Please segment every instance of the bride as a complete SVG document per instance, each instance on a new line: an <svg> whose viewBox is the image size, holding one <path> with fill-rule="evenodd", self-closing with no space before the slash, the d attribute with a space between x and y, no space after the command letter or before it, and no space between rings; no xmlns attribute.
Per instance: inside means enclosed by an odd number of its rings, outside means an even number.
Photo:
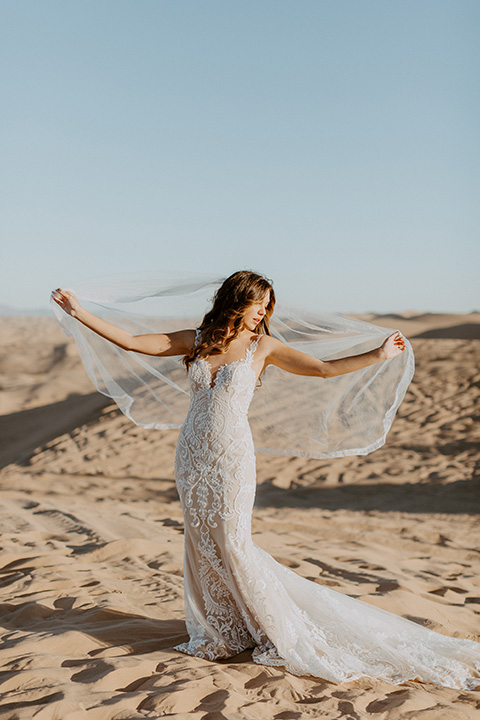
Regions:
<svg viewBox="0 0 480 720"><path fill-rule="evenodd" d="M283 666L293 674L314 676L338 683L366 676L383 679L396 684L415 679L451 687L473 689L480 684L480 644L470 640L444 636L408 620L305 579L279 563L251 540L251 521L256 485L254 446L247 415L256 385L268 365L293 374L329 379L390 360L405 352L405 339L400 332L391 333L378 347L363 353L324 361L293 348L270 334L270 320L276 303L273 287L265 277L249 271L238 271L226 279L216 292L212 306L197 329L186 329L165 333L133 334L87 311L71 291L56 289L51 298L71 317L121 349L158 357L182 356L190 384L190 406L180 431L175 458L175 476L185 521L184 576L185 617L189 640L174 649L209 660L231 657L251 647L253 660L259 664Z"/></svg>

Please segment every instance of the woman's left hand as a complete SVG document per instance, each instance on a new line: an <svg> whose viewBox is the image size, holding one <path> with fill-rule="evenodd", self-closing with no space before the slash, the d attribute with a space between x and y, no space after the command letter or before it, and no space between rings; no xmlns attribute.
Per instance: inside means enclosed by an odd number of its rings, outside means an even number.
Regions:
<svg viewBox="0 0 480 720"><path fill-rule="evenodd" d="M401 332L397 331L391 335L386 338L386 339L380 348L380 350L384 359L389 359L393 358L405 351L405 339Z"/></svg>

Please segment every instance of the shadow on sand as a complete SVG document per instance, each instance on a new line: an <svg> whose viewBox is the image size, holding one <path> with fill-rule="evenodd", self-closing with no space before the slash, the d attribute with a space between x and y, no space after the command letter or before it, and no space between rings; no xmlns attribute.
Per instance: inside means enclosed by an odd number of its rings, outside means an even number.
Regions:
<svg viewBox="0 0 480 720"><path fill-rule="evenodd" d="M61 435L72 431L82 424L96 420L107 405L112 404L112 400L97 392L85 395L73 395L62 401L40 407L0 416L0 469L13 462L21 463L28 459L34 450Z"/></svg>
<svg viewBox="0 0 480 720"><path fill-rule="evenodd" d="M257 488L256 507L319 508L333 511L341 509L363 512L370 511L393 512L457 514L480 514L480 477L474 477L470 479L449 483L445 485L412 483L402 484L379 483L321 488L298 488L280 489L269 483L264 483Z"/></svg>
<svg viewBox="0 0 480 720"><path fill-rule="evenodd" d="M76 597L64 596L56 600L54 609L32 600L18 604L4 603L0 604L0 613L3 627L15 631L9 636L5 636L2 645L4 649L12 648L25 640L22 630L30 635L38 633L44 638L49 635L53 637L66 632L80 632L94 638L104 646L93 649L86 654L91 658L103 653L106 647L110 650L116 647L121 648L121 655L133 654L138 655L169 648L188 640L184 621L175 619L161 620L101 607L73 608ZM83 665L86 661L82 659L64 660L64 666ZM78 683L82 681L81 672L74 677ZM92 681L90 673L88 682Z"/></svg>

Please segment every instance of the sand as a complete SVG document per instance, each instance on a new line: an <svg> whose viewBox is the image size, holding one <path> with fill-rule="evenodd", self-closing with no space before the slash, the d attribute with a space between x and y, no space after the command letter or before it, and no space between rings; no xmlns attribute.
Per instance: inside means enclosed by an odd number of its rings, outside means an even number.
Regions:
<svg viewBox="0 0 480 720"><path fill-rule="evenodd" d="M462 691L413 682L396 686L367 678L339 685L310 677L295 677L281 668L256 666L249 651L223 662L209 662L173 651L172 646L187 639L183 617L182 546L183 521L173 478L173 457L177 431L147 431L134 426L107 399L95 392L81 365L74 346L52 317L0 317L0 396L1 576L0 718L131 720L138 718L269 719L310 718L460 720L480 717L480 691ZM480 640L479 462L480 314L439 315L410 312L386 316L361 316L382 326L398 328L413 342L417 365L415 376L383 448L367 456L326 461L258 455L258 491L253 525L254 541L301 576L360 598L448 635Z"/></svg>

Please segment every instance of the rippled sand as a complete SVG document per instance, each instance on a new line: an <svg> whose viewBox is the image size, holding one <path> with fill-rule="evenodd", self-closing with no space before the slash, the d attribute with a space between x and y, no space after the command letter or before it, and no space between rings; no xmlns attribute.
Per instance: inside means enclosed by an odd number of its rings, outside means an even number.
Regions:
<svg viewBox="0 0 480 720"><path fill-rule="evenodd" d="M308 718L463 720L480 717L480 690L467 692L410 682L397 686L369 679L338 685L254 664L248 652L221 663L208 662L172 651L172 646L186 639L182 595L183 520L172 476L176 431L146 431L133 425L105 398L93 390L73 346L52 317L0 317L0 370L1 548L0 555L1 631L0 716L10 718L129 720L138 718L271 719ZM258 491L253 527L255 542L304 577L360 598L446 634L480 640L480 498L478 471L480 456L480 315L439 315L406 313L395 316L362 316L369 321L399 329L412 340L417 362L416 374L383 448L367 456L325 461L258 455Z"/></svg>

